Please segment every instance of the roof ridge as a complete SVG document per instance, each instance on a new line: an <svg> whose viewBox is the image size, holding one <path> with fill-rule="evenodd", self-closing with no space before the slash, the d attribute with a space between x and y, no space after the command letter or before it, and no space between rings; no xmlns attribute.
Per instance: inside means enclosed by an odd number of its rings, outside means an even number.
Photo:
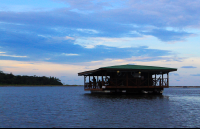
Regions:
<svg viewBox="0 0 200 129"><path fill-rule="evenodd" d="M125 67L131 66L129 68L132 66L135 67L133 66L137 67L141 67L146 68L144 67L148 68L147 67L155 68L159 68L172 69L176 69L178 68L164 67L156 66L142 65L134 65L130 64L126 64L124 65L116 65L112 66L100 67L101 68L109 68L122 67L122 68Z"/></svg>

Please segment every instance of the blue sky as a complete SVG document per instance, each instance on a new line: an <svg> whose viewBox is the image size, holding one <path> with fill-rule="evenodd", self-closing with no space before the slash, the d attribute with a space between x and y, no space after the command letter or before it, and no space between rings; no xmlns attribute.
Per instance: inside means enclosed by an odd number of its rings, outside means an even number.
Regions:
<svg viewBox="0 0 200 129"><path fill-rule="evenodd" d="M15 75L21 75L54 76L59 77L64 84L83 84L83 77L79 77L77 73L82 71L96 69L100 67L115 65L131 64L159 66L177 68L179 71L170 73L170 85L200 86L200 54L199 50L200 32L200 0L195 0L191 1L185 0L118 0L16 0L0 0L0 70L8 73L12 72Z"/></svg>

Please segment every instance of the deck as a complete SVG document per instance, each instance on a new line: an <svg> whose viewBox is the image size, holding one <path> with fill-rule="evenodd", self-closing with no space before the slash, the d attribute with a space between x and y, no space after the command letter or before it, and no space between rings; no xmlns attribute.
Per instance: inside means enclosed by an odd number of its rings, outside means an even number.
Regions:
<svg viewBox="0 0 200 129"><path fill-rule="evenodd" d="M159 88L169 88L169 86L102 86L102 88L98 87L84 87L84 90L87 91L102 91L106 89L135 89L133 88L137 89L152 88L156 89Z"/></svg>

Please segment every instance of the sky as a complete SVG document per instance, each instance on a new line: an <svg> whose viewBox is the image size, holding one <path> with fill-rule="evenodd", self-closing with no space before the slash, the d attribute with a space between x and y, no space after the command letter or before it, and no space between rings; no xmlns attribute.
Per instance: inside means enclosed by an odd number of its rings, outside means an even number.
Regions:
<svg viewBox="0 0 200 129"><path fill-rule="evenodd" d="M84 82L83 76L78 76L79 72L86 71L108 66L129 64L138 65L159 66L164 67L177 68L178 70L170 73L169 80L170 86L200 86L200 8L200 0L194 0L191 1L185 0L96 0L0 0L0 71L7 73L11 73L15 75L42 76L53 76L59 78L63 84L73 84L82 85Z"/></svg>

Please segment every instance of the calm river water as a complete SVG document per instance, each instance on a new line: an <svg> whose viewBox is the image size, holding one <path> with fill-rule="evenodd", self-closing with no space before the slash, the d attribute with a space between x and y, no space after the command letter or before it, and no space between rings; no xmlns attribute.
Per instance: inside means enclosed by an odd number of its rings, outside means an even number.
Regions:
<svg viewBox="0 0 200 129"><path fill-rule="evenodd" d="M200 88L168 88L164 89L163 95L93 95L84 91L82 86L75 87L0 87L0 128L55 128L71 128L101 128L123 128L128 127L135 128L133 127L142 128L172 128L176 127L185 128L200 128Z"/></svg>

